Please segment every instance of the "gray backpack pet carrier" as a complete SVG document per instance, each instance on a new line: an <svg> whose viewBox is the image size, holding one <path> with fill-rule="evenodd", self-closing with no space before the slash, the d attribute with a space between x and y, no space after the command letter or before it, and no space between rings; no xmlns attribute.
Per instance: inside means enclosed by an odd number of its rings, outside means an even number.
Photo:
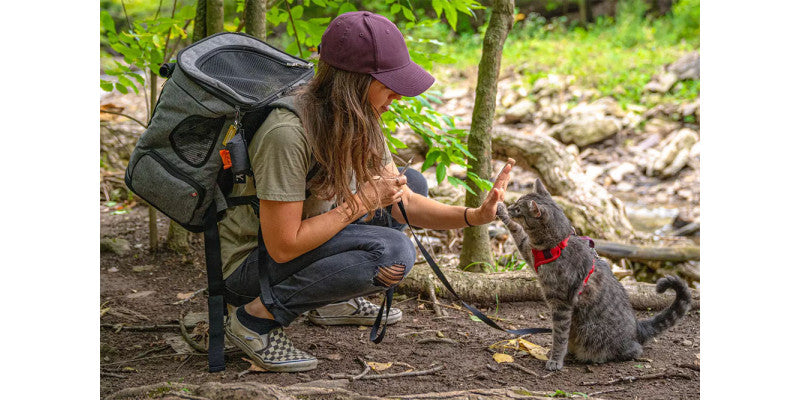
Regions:
<svg viewBox="0 0 800 400"><path fill-rule="evenodd" d="M292 102L283 97L289 90L306 82L313 76L313 64L282 52L247 34L223 32L194 43L178 53L177 63L163 65L160 72L167 79L154 110L150 124L138 141L129 161L125 176L126 185L136 194L191 232L204 232L206 260L209 284L209 371L224 371L223 347L224 290L217 223L228 207L253 204L254 198L229 198L228 194L234 181L242 182L246 174L251 174L246 145L257 128L274 108L281 107L294 111Z"/></svg>

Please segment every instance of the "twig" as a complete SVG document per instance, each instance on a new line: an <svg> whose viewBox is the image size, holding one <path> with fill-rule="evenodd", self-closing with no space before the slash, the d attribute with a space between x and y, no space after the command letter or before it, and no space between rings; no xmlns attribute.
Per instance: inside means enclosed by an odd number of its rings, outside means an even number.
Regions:
<svg viewBox="0 0 800 400"><path fill-rule="evenodd" d="M444 368L444 365L439 364L427 370L417 371L411 371L399 373L395 373L378 375L366 375L360 379L377 379L392 378L413 376L417 376L431 374L436 372Z"/></svg>
<svg viewBox="0 0 800 400"><path fill-rule="evenodd" d="M429 277L427 284L428 296L433 305L434 310L437 317L444 317L448 315L443 311L438 302L435 293L433 279Z"/></svg>
<svg viewBox="0 0 800 400"><path fill-rule="evenodd" d="M642 380L669 379L667 378L680 378L690 380L693 378L688 375L680 373L659 373L655 374L640 376L638 377L634 376L628 376L616 379L606 382L582 382L581 385L613 385L619 383L631 383L635 381Z"/></svg>
<svg viewBox="0 0 800 400"><path fill-rule="evenodd" d="M439 342L457 345L460 343L452 339L446 338L441 338L435 337L437 338L430 338L420 339L415 342L418 344L422 344L426 343Z"/></svg>
<svg viewBox="0 0 800 400"><path fill-rule="evenodd" d="M357 380L363 378L370 371L371 367L362 358L358 357L358 361L359 361L363 364L364 368L362 372L357 375L347 378L351 381Z"/></svg>
<svg viewBox="0 0 800 400"><path fill-rule="evenodd" d="M206 288L201 288L192 293L190 296L184 299L171 303L173 305L180 305L185 303L189 301L202 292L206 290Z"/></svg>
<svg viewBox="0 0 800 400"><path fill-rule="evenodd" d="M300 54L300 58L304 58L302 50L302 48L299 37L299 32L297 31L288 1L284 2L285 3L291 25L293 30L295 34L296 41L298 46L298 51Z"/></svg>
<svg viewBox="0 0 800 400"><path fill-rule="evenodd" d="M112 377L116 378L127 379L127 376L120 374L113 373L104 371L101 371L100 374L101 377L107 376L108 377Z"/></svg>
<svg viewBox="0 0 800 400"><path fill-rule="evenodd" d="M431 333L431 332L435 333L439 331L436 330L424 330L420 331L416 331L403 333L397 334L397 337L404 337L414 335L418 335L426 333Z"/></svg>
<svg viewBox="0 0 800 400"><path fill-rule="evenodd" d="M556 371L552 371L552 372L545 374L547 375L542 376L542 380L543 379L547 378L553 375Z"/></svg>
<svg viewBox="0 0 800 400"><path fill-rule="evenodd" d="M469 310L464 308L460 308L444 304L438 304L442 307L444 307L460 311L462 311L470 315L472 315L472 314ZM488 316L486 317L492 320L501 322L512 323L511 321L506 319L495 316ZM418 301L420 302L427 303L431 303L430 301L426 300L419 299Z"/></svg>
<svg viewBox="0 0 800 400"><path fill-rule="evenodd" d="M537 373L530 369L518 364L514 363L503 363L503 364L508 366L514 368L531 375L538 377L540 377Z"/></svg>
<svg viewBox="0 0 800 400"><path fill-rule="evenodd" d="M588 398L589 397L597 396L597 395L609 393L623 391L628 390L625 388L616 388L618 389L613 389L601 391L599 391L587 394Z"/></svg>
<svg viewBox="0 0 800 400"><path fill-rule="evenodd" d="M112 329L117 331L124 330L143 332L180 329L180 325L176 324L149 325L133 325L115 324L103 323L100 328Z"/></svg>
<svg viewBox="0 0 800 400"><path fill-rule="evenodd" d="M138 358L116 362L104 363L100 366L105 366L121 364L152 359L168 357L194 356L205 356L208 354L200 353L183 353L181 354L175 353L172 354L160 355ZM233 349L225 352L225 354L230 354L239 351L238 349Z"/></svg>
<svg viewBox="0 0 800 400"><path fill-rule="evenodd" d="M676 366L683 368L687 368L696 371L700 372L700 366L692 364L676 364Z"/></svg>
<svg viewBox="0 0 800 400"><path fill-rule="evenodd" d="M181 335L183 338L192 348L200 353L207 353L208 350L199 345L196 341L191 338L188 333L184 323L183 322L183 318L181 318L179 322L180 325Z"/></svg>
<svg viewBox="0 0 800 400"><path fill-rule="evenodd" d="M147 125L146 125L136 118L127 114L119 112L104 110L101 109L100 112L123 116L137 123L143 127L147 129Z"/></svg>
<svg viewBox="0 0 800 400"><path fill-rule="evenodd" d="M168 345L164 345L144 351L134 356L134 360L154 353L162 352L161 351L169 349L171 347Z"/></svg>

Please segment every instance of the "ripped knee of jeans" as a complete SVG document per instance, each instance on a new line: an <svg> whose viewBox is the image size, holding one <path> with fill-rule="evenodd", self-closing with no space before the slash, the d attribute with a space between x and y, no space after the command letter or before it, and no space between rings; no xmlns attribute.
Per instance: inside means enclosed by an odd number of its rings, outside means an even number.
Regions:
<svg viewBox="0 0 800 400"><path fill-rule="evenodd" d="M404 277L406 268L404 265L397 264L393 265L379 267L376 275L373 279L373 283L377 286L389 287L398 284Z"/></svg>

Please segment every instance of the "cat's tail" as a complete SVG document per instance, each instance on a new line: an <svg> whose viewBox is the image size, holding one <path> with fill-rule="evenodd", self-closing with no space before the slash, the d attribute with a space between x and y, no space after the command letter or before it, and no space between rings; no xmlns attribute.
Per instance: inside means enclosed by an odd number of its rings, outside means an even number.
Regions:
<svg viewBox="0 0 800 400"><path fill-rule="evenodd" d="M657 281L656 288L657 293L662 293L671 288L677 293L674 301L669 307L658 314L648 319L637 322L637 341L642 344L673 326L687 313L691 306L691 294L687 285L684 281L675 276L667 276L661 278Z"/></svg>

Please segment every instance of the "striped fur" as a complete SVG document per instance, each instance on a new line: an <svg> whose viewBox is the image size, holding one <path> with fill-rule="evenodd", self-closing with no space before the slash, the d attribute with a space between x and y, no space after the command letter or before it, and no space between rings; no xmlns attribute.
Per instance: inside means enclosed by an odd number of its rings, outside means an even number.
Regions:
<svg viewBox="0 0 800 400"><path fill-rule="evenodd" d="M546 364L547 370L557 370L563 367L564 358L569 351L579 361L600 363L608 361L629 360L641 356L643 343L674 325L686 314L691 305L691 296L685 283L677 277L671 276L659 279L656 289L659 294L670 288L676 292L676 298L673 304L654 317L641 321L636 321L627 293L613 274L607 262L598 257L587 241L575 236L571 236L560 257L554 261L540 266L538 273L539 286L552 312L553 334L553 343L550 357ZM572 225L538 178L534 190L507 208L499 203L497 215L508 228L518 248L531 268L533 263L532 249L542 250L554 247L572 233ZM584 288L583 283L595 261L595 269Z"/></svg>

